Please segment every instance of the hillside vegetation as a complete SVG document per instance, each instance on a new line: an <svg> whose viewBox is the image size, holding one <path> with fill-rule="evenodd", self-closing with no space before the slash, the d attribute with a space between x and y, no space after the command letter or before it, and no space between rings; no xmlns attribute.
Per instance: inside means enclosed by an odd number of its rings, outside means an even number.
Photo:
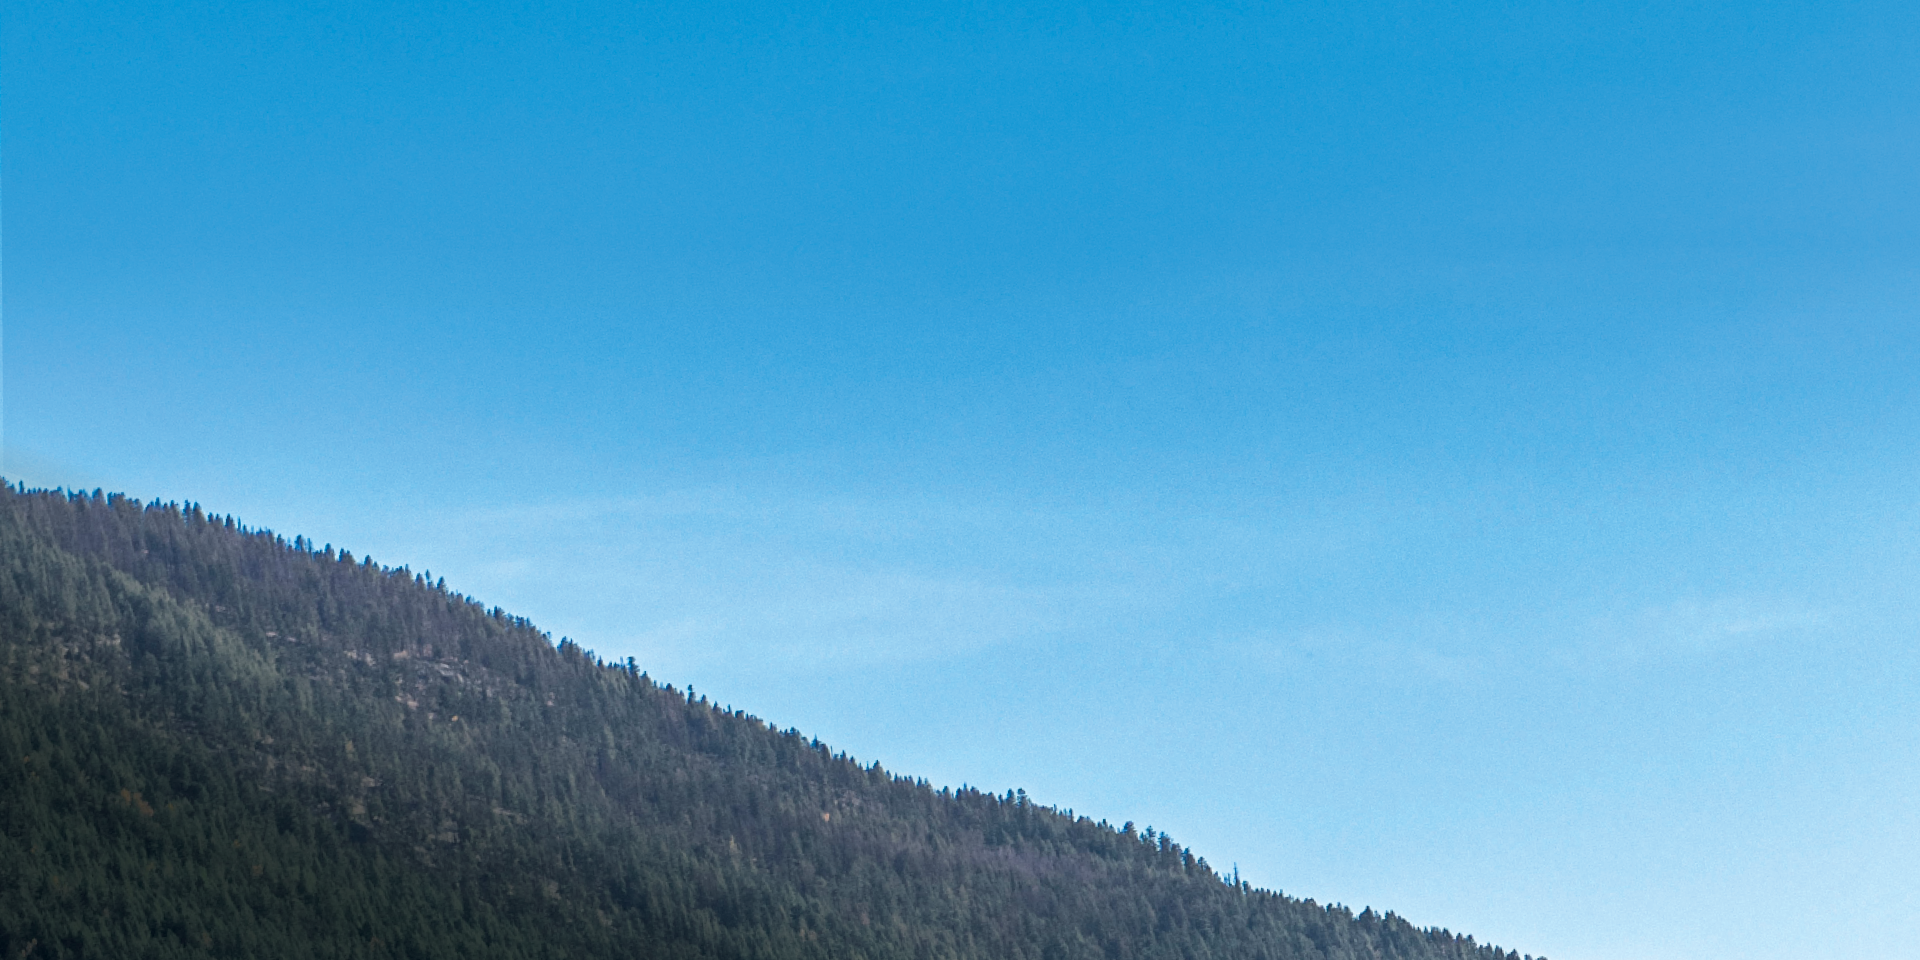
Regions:
<svg viewBox="0 0 1920 960"><path fill-rule="evenodd" d="M805 736L658 683L631 663L613 664L416 574L204 514L198 506L0 487L0 948L8 958L612 958L904 960L1303 960L1361 958L1518 960L1518 956L1387 915L1329 907L1231 883L1164 835L1107 825L1010 794L948 789L856 762Z"/></svg>

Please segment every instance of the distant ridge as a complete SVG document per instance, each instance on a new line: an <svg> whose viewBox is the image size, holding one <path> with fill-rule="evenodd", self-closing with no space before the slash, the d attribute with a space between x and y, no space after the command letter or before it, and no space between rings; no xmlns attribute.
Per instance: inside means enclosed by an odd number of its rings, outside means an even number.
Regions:
<svg viewBox="0 0 1920 960"><path fill-rule="evenodd" d="M853 760L808 737L655 682L633 662L613 663L419 575L179 504L0 486L0 948L6 958L580 958L1165 960L1522 960L1522 955L1370 910L1357 913L1231 882L1163 834L1095 822L1009 793L943 789Z"/></svg>

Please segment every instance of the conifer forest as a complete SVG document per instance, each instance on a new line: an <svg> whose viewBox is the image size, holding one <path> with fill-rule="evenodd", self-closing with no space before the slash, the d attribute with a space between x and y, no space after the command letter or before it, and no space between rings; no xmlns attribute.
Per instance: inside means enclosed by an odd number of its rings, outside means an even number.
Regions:
<svg viewBox="0 0 1920 960"><path fill-rule="evenodd" d="M416 572L209 515L198 506L10 487L0 493L0 948L6 958L504 958L660 958L664 960L1520 960L1520 954L1374 910L1355 911L1240 884L1162 833L1087 819L1023 794L932 785L652 678L635 662L610 662Z"/></svg>

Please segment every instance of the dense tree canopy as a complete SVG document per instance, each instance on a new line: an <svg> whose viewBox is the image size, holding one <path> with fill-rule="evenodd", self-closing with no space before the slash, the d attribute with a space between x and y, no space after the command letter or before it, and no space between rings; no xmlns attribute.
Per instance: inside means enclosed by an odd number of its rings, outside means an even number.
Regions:
<svg viewBox="0 0 1920 960"><path fill-rule="evenodd" d="M192 506L0 487L0 947L6 957L565 958L593 957L1076 960L1351 958L1518 960L1518 956L1389 915L1317 904L1232 882L1162 834L1092 821L1012 793L943 788L855 761L815 741L654 681L630 662L615 665L410 571L245 527Z"/></svg>

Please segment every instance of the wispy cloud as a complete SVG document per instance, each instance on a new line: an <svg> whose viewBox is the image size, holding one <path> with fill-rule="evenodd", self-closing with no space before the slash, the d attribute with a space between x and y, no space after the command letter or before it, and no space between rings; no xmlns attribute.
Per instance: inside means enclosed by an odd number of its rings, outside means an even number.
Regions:
<svg viewBox="0 0 1920 960"><path fill-rule="evenodd" d="M871 664L963 656L1003 644L1044 641L1063 627L1062 599L1053 592L961 578L938 578L891 571L805 564L750 584L710 584L702 596L680 596L676 615L646 621L630 636L637 646L671 651L680 658L755 656L795 663Z"/></svg>
<svg viewBox="0 0 1920 960"><path fill-rule="evenodd" d="M1222 641L1220 647L1230 654L1266 669L1330 671L1363 670L1385 681L1466 683L1486 678L1496 658L1497 641L1472 624L1433 618L1384 625L1322 624L1295 631L1248 635Z"/></svg>
<svg viewBox="0 0 1920 960"><path fill-rule="evenodd" d="M1512 611L1510 616L1426 616L1325 622L1288 630L1257 631L1227 636L1215 644L1223 654L1268 669L1326 671L1363 670L1384 681L1471 683L1543 670L1607 671L1653 663L1709 659L1810 634L1832 623L1831 613L1792 598L1736 595L1677 599L1580 619L1543 611Z"/></svg>
<svg viewBox="0 0 1920 960"><path fill-rule="evenodd" d="M456 565L477 582L458 587L523 608L539 622L593 643L682 663L745 658L840 666L965 656L1008 644L1042 643L1141 606L1144 598L1055 534L1072 518L985 510L938 500L772 497L709 489L615 498L588 498L447 513L423 519L423 535L440 540L434 552L462 558Z"/></svg>
<svg viewBox="0 0 1920 960"><path fill-rule="evenodd" d="M450 583L603 650L687 665L755 659L830 667L968 657L999 647L1146 637L1201 653L1210 636L1252 637L1237 656L1366 660L1423 677L1461 678L1473 671L1474 626L1440 621L1407 624L1395 635L1335 624L1283 636L1267 620L1283 587L1378 532L1338 511L1235 506L1208 513L1190 505L1040 504L916 495L881 497L739 489L716 486L443 510L419 518L406 552L449 576Z"/></svg>
<svg viewBox="0 0 1920 960"><path fill-rule="evenodd" d="M1579 632L1585 653L1618 663L1631 664L1670 659L1691 659L1717 656L1799 634L1823 625L1830 619L1830 614L1794 598L1744 595L1693 597L1647 605L1591 620Z"/></svg>

